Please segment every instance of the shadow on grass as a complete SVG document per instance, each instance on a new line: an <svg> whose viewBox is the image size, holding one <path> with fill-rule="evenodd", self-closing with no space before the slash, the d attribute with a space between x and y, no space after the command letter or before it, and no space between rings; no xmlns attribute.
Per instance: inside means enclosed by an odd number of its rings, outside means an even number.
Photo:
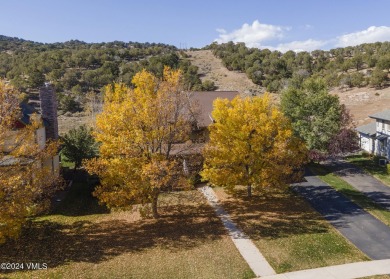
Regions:
<svg viewBox="0 0 390 279"><path fill-rule="evenodd" d="M52 214L62 215L67 216L80 216L98 214L105 214L111 211L105 206L99 204L97 198L93 197L92 194L95 186L86 182L74 182L70 188L65 195L64 199L60 201L57 205L55 205L51 213Z"/></svg>
<svg viewBox="0 0 390 279"><path fill-rule="evenodd" d="M360 168L366 170L370 173L374 175L388 175L388 172L386 167L385 166L381 166L379 165L379 161L380 157L372 156L374 157L364 157L360 155L353 155L348 157L349 161L354 165L355 165Z"/></svg>
<svg viewBox="0 0 390 279"><path fill-rule="evenodd" d="M234 198L227 199L222 202L223 207L230 213L232 218L252 239L267 238L274 238L287 237L291 235L298 234L323 233L327 232L329 228L325 225L320 215L312 210L310 206L289 189L276 191L259 195L254 195L250 198L247 198L244 190L237 193Z"/></svg>
<svg viewBox="0 0 390 279"><path fill-rule="evenodd" d="M332 173L334 173L341 177L352 175L359 175L359 174L363 175L365 174L363 170L350 163L338 161L331 161L324 164L322 164L312 163L308 165L308 168L314 170L316 174L322 175L326 175Z"/></svg>
<svg viewBox="0 0 390 279"><path fill-rule="evenodd" d="M104 220L94 223L86 221L81 221L70 224L63 224L47 221L32 222L29 228L25 229L19 239L9 241L0 248L0 262L45 262L52 268L68 262L88 262L97 263L125 253L136 252L155 247L173 250L190 249L208 241L220 239L226 232L220 222L208 205L201 205L183 205L170 207L170 212L156 220L142 220L134 222L128 222L124 220ZM10 270L6 272L14 272Z"/></svg>

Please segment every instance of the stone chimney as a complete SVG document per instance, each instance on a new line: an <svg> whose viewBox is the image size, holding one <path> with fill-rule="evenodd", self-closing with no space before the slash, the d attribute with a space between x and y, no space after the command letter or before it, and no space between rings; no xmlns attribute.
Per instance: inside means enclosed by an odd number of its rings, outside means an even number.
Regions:
<svg viewBox="0 0 390 279"><path fill-rule="evenodd" d="M41 111L42 117L45 123L46 137L48 139L54 139L54 140L58 139L58 131L57 108L57 100L55 92L53 87L50 83L46 83L42 88L41 86L39 94L41 105Z"/></svg>

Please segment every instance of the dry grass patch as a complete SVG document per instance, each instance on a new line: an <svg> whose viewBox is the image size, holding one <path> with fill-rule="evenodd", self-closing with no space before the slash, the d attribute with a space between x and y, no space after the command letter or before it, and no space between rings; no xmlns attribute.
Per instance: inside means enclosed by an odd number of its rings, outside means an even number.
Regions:
<svg viewBox="0 0 390 279"><path fill-rule="evenodd" d="M289 190L270 190L260 195L253 196L250 200L245 197L245 190L233 196L228 196L220 187L215 190L223 205L232 218L254 242L269 262L278 273L300 270L367 260L369 259L342 236L315 211L305 200Z"/></svg>
<svg viewBox="0 0 390 279"><path fill-rule="evenodd" d="M141 219L139 214L128 211L110 213L104 208L89 210L81 203L77 209L57 207L56 214L34 219L17 241L9 241L0 248L0 262L30 262L47 263L49 270L33 271L11 271L6 275L12 278L199 278L250 278L254 275L240 255L210 206L206 204L201 194L196 191L182 193L173 193L163 196L160 211L162 216L159 220ZM69 202L68 206L75 206L74 202ZM91 203L88 208L93 208Z"/></svg>
<svg viewBox="0 0 390 279"><path fill-rule="evenodd" d="M390 277L389 275L377 275L375 276L363 277L360 279L389 279Z"/></svg>

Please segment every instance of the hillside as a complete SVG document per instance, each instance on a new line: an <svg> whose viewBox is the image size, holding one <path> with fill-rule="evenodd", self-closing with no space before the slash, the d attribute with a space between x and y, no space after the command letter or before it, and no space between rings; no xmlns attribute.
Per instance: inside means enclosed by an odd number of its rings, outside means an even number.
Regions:
<svg viewBox="0 0 390 279"><path fill-rule="evenodd" d="M90 91L99 92L102 87L114 81L121 82L131 86L131 81L135 73L145 69L161 77L164 66L182 70L186 88L194 88L201 89L202 85L197 73L197 68L192 65L175 46L163 44L113 41L106 43L88 43L76 40L58 43L40 43L0 35L0 77L8 80L16 87L24 92L38 88L46 82L52 83L60 97L72 95L71 97L79 102L83 100L84 95ZM72 109L77 111L77 107Z"/></svg>
<svg viewBox="0 0 390 279"><path fill-rule="evenodd" d="M358 87L363 87L368 85L377 88L381 88L390 86L389 71L390 73L390 42L381 42L370 44L362 44L357 46L333 49L327 51L321 50L317 50L310 52L305 51L296 53L293 51L288 51L284 53L267 49L249 48L243 43L237 43L230 42L222 44L214 43L206 47L217 57L221 59L224 66L229 70L243 72L255 83L265 88L270 92L280 92L287 86L291 84L298 87L306 78L310 77L321 78L325 81L329 88L340 87L347 89Z"/></svg>
<svg viewBox="0 0 390 279"><path fill-rule="evenodd" d="M238 91L243 94L256 94L264 92L263 88L255 84L247 77L245 73L238 72L234 71L230 71L225 67L220 59L214 56L211 50L201 50L197 51L187 51L186 54L190 56L189 60L191 61L192 65L197 66L202 81L206 80L210 80L214 82L217 87L217 90L222 91Z"/></svg>
<svg viewBox="0 0 390 279"><path fill-rule="evenodd" d="M255 84L243 73L235 71L229 71L223 64L222 60L214 56L210 50L202 50L198 51L188 51L187 54L191 56L190 59L192 64L198 66L201 79L205 80L208 79L214 81L218 88L217 90L236 90L242 93L247 94L253 92L264 92L265 89ZM361 125L373 121L367 116L373 113L387 109L390 109L390 88L378 89L366 86L366 87L347 89L342 89L338 87L334 88L330 92L339 96L342 103L346 105L353 115L355 120L355 125ZM273 94L274 100L278 101L280 94Z"/></svg>
<svg viewBox="0 0 390 279"><path fill-rule="evenodd" d="M346 91L339 89L339 88L331 90L330 92L339 96L341 103L345 104L346 106L351 112L357 126L369 123L374 120L367 116L390 108L390 88L378 89L367 87L363 87L361 88L356 88Z"/></svg>
<svg viewBox="0 0 390 279"><path fill-rule="evenodd" d="M338 95L343 103L350 109L358 125L364 124L370 121L367 115L390 108L390 43L376 43L324 51L303 52L296 54L290 51L283 54L275 51L251 49L242 44L229 43L220 45L213 44L202 50L184 52L171 45L148 43L127 42L87 43L76 40L60 43L47 44L9 37L0 35L0 77L8 79L15 86L23 92L32 92L48 80L54 85L57 92L62 113L68 111L74 113L72 117L60 116L60 130L62 134L70 128L91 120L83 111L88 104L87 94L94 93L97 99L102 86L114 81L120 81L130 85L134 74L144 68L160 77L165 64L175 68L180 68L183 72L185 87L191 90L205 90L203 82L207 80L213 82L219 91L237 90L244 96L260 94L265 91L271 91L274 100L278 101L281 92L288 84L300 82L309 76L323 77L331 89L331 93Z"/></svg>

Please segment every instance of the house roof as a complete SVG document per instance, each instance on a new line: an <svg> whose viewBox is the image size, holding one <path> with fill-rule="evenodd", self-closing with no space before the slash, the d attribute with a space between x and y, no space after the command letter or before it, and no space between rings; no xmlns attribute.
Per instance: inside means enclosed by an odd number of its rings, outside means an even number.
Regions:
<svg viewBox="0 0 390 279"><path fill-rule="evenodd" d="M376 139L379 140L383 140L389 138L389 136L385 134L381 134L377 136Z"/></svg>
<svg viewBox="0 0 390 279"><path fill-rule="evenodd" d="M223 99L227 98L227 99L231 100L238 95L239 95L239 91L194 91L196 92L191 92L191 96L199 106L200 110L200 114L198 120L198 125L201 127L206 127L210 125L213 121L211 117L211 113L213 110L213 101L219 98Z"/></svg>
<svg viewBox="0 0 390 279"><path fill-rule="evenodd" d="M30 116L35 113L35 114L39 114L41 116L37 110L32 106L29 104L25 102L22 102L20 105L21 112L21 116L18 120L16 126L18 128L22 128L26 125L32 124L31 123L31 118ZM44 118L42 118L43 124L44 126L48 126L49 125L48 121Z"/></svg>
<svg viewBox="0 0 390 279"><path fill-rule="evenodd" d="M390 109L388 110L387 110L373 114L374 115L370 115L368 116L375 119L386 120L390 121Z"/></svg>
<svg viewBox="0 0 390 279"><path fill-rule="evenodd" d="M373 122L371 123L357 127L356 129L359 133L371 136L376 134L376 122Z"/></svg>
<svg viewBox="0 0 390 279"><path fill-rule="evenodd" d="M38 112L32 106L24 102L23 101L20 105L22 116L19 120L21 122L25 125L31 124L30 121L30 115Z"/></svg>

